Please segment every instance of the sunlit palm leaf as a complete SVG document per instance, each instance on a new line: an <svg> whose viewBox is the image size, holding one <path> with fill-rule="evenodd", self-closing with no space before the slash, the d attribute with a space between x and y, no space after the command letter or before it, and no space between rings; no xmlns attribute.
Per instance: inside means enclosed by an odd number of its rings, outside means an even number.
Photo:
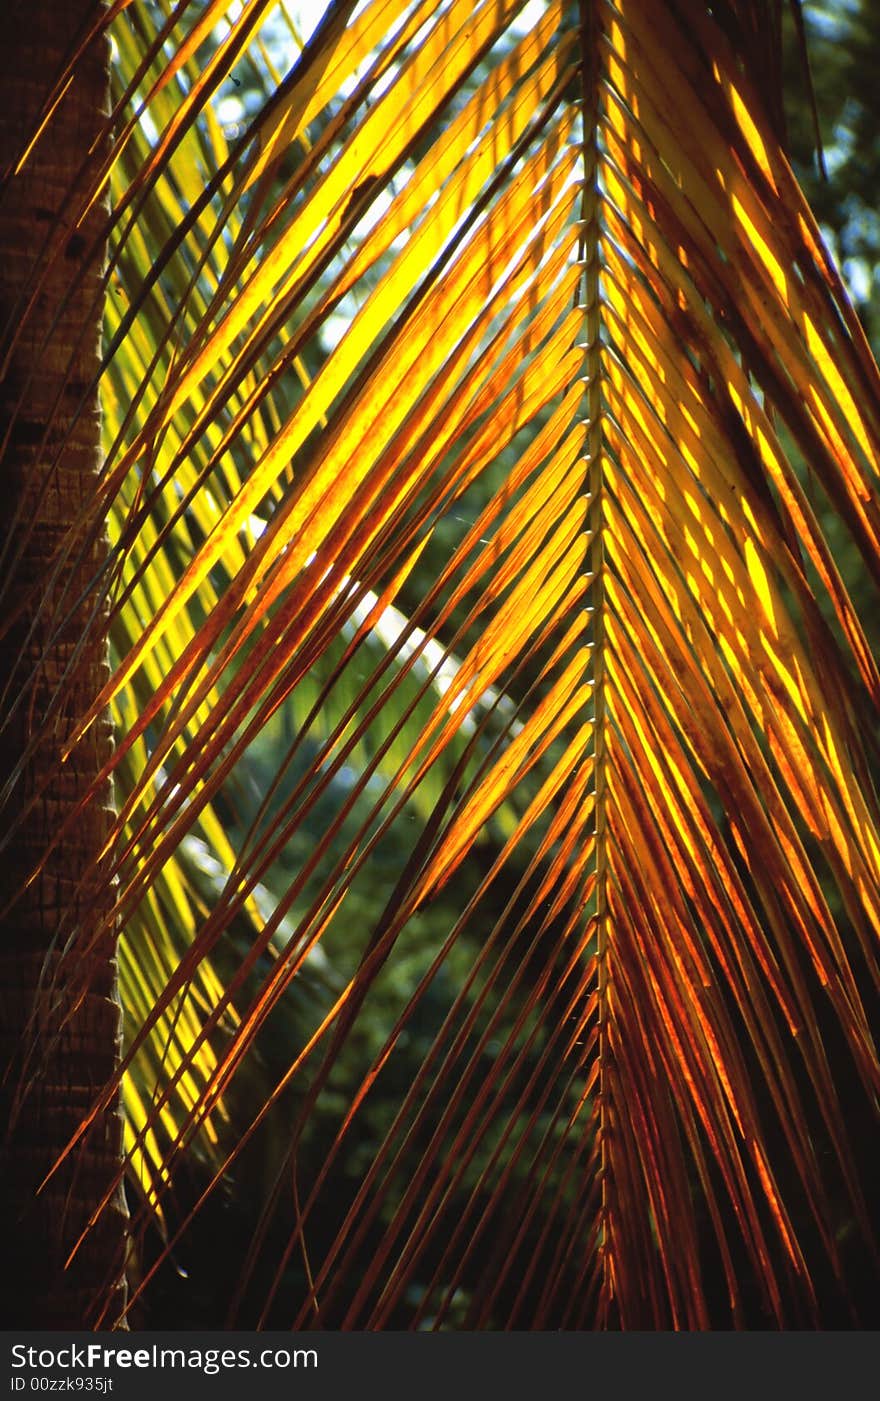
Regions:
<svg viewBox="0 0 880 1401"><path fill-rule="evenodd" d="M269 1201L244 1276L269 1258L267 1316L327 1325L703 1327L733 1320L816 1321L816 1269L844 1281L846 1222L870 1232L858 1165L826 1048L830 1024L869 1103L877 1100L878 1066L867 1009L875 1000L880 894L878 811L870 776L879 692L876 664L819 522L833 508L878 579L878 372L780 147L778 105L754 56L779 19L772 4L639 0L531 7L374 3L337 6L230 151L211 108L233 62L264 78L258 2L200 47L223 10L179 6L161 50L137 7L115 22L123 120L114 158L106 384L109 454L96 520L110 516L115 676L84 725L110 700L118 716L121 810L114 856L131 1012L141 1024L126 1058L134 1158L161 1202L183 1146L211 1121L249 1052L324 946L333 969L301 1014L285 1068L248 1129L221 1135L227 1164L291 1087L298 1111L276 1196L292 1188L299 1227L279 1250ZM375 1151L326 1235L327 1193L410 1028L430 1025L425 1058L375 1133ZM215 814L261 734L287 712L297 719L235 856ZM367 1049L321 1163L308 1158L308 1125L332 1105L343 1056L360 1035ZM210 909L186 871L186 843L210 843L230 873ZM248 931L221 981L211 963L239 918ZM439 901L447 936L417 944L428 904ZM289 851L297 857L272 910L263 898ZM406 859L380 879L387 835Z"/></svg>

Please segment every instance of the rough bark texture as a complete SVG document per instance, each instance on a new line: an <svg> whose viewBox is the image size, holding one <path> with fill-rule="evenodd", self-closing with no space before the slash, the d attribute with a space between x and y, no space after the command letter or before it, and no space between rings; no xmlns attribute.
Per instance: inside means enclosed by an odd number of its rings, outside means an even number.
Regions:
<svg viewBox="0 0 880 1401"><path fill-rule="evenodd" d="M113 1300L103 1326L119 1317L124 1301L125 1201L115 1181L121 1159L122 1126L118 1103L111 1104L40 1192L38 1188L118 1065L121 1020L116 991L115 936L107 927L113 892L99 861L111 814L108 788L65 831L64 822L111 752L110 721L95 725L63 765L59 759L66 740L106 677L106 637L91 594L106 542L82 521L100 469L100 413L94 382L100 343L103 206L96 206L77 229L70 222L80 202L70 191L106 117L108 48L104 39L90 45L61 104L19 175L9 171L76 41L102 12L97 0L6 0L0 7L0 200L0 400L0 472L3 506L0 522L0 887L0 1130L0 1238L3 1242L3 1325L87 1327L96 1321L96 1300ZM25 316L21 295L34 287L35 268L43 279ZM84 1240L69 1266L64 1262L84 1232ZM108 1205L90 1225L97 1205L109 1195ZM22 883L43 862L36 880Z"/></svg>

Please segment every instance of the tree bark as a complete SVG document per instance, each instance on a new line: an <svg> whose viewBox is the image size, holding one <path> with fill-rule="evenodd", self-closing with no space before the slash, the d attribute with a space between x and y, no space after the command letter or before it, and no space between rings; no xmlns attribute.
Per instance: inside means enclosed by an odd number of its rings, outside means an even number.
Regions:
<svg viewBox="0 0 880 1401"><path fill-rule="evenodd" d="M0 547L0 1128L0 1227L4 1326L68 1327L110 1326L124 1314L125 1199L119 1184L123 1122L117 1095L41 1189L49 1172L119 1067L121 1015L117 996L112 886L102 854L112 818L110 785L95 790L84 809L65 825L111 753L110 718L103 718L61 763L64 747L107 676L106 630L93 583L107 550L103 532L89 525L101 463L99 406L94 374L99 364L106 205L98 202L76 227L73 221L100 155L97 143L108 112L109 45L103 37L88 44L62 101L19 174L11 169L41 115L47 94L78 43L104 10L99 0L8 0L0 9L0 271L0 479L3 496Z"/></svg>

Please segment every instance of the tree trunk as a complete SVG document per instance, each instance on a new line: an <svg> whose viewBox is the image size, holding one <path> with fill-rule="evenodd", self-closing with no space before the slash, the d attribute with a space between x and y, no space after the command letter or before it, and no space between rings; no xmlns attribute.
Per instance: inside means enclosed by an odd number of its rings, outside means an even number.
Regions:
<svg viewBox="0 0 880 1401"><path fill-rule="evenodd" d="M103 13L99 0L6 0L0 7L0 336L0 477L4 502L0 532L0 982L0 1202L5 1326L66 1327L110 1326L124 1311L125 1199L119 1184L123 1129L117 1095L41 1190L37 1190L118 1067L121 1016L117 997L112 887L100 858L112 816L109 784L68 825L64 824L112 751L109 717L94 725L62 765L61 754L77 720L97 694L107 675L106 629L94 595L94 579L107 550L103 535L87 525L100 468L100 415L95 379L100 347L102 238L107 208L99 202L75 229L72 220L90 176L82 166L107 117L109 49L105 38L92 42L78 62L73 82L19 174L11 169L40 116L47 94L86 31Z"/></svg>

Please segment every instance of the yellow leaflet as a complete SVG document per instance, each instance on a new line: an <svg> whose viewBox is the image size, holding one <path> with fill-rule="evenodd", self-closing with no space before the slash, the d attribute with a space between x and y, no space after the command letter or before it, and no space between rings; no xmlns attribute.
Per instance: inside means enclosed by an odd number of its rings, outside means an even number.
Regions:
<svg viewBox="0 0 880 1401"><path fill-rule="evenodd" d="M715 630L723 629L723 622L717 618L714 606L717 601L724 605L724 600L718 600L714 589L706 590L698 575L687 573L686 580L690 588L682 594L677 586L674 574L658 566L655 538L644 530L640 511L635 508L635 500L628 485L620 483L618 493L624 520L642 544L646 558L650 562L658 584L662 588L668 603L685 630L689 639L711 670L711 654L702 644L702 631L693 625L696 620L708 620ZM653 527L669 555L680 560L681 551L677 547L677 537L668 533L666 522L650 515ZM737 663L736 674L741 676L741 667Z"/></svg>
<svg viewBox="0 0 880 1401"><path fill-rule="evenodd" d="M582 385L574 382L545 425L537 434L513 471L500 496L495 496L478 523L480 534L489 527L490 520L496 517L508 491L513 494L528 478L545 456L560 439L582 401ZM441 582L454 578L467 544L466 540L444 569ZM459 580L451 597L449 607L457 606L470 587L470 572ZM577 439L571 449L572 455L578 455L582 449L586 431L585 425L577 423L567 442ZM497 442L507 443L513 435L507 428L508 418L505 414ZM494 543L484 551L484 555L494 550ZM542 468L542 474L550 469Z"/></svg>
<svg viewBox="0 0 880 1401"><path fill-rule="evenodd" d="M191 205L204 191L198 173L199 135L194 123L206 100L205 95L213 75L222 72L227 63L227 55L237 36L231 31L225 35L203 69L193 64L191 52L185 53L187 73L186 90L179 79L174 88L174 97L168 90L167 55L162 53L158 79L148 97L147 105L152 119L159 129L159 141L148 159L163 160L176 135L183 129L183 140L174 153L174 176ZM199 42L199 31L210 17L208 12L189 36L190 41ZM142 143L145 137L138 123L130 127L131 134ZM117 42L122 43L126 34L126 25L119 25L115 31ZM140 60L135 39L130 65L133 69ZM155 188L161 200L164 180L160 178ZM114 164L123 150L121 146L114 149Z"/></svg>
<svg viewBox="0 0 880 1401"><path fill-rule="evenodd" d="M571 833L572 826L586 822L592 806L582 796L583 788L589 779L589 774L582 774L579 780L572 777L588 746L593 730L592 724L588 721L579 730L564 754L544 782L506 842L497 862L500 867L563 787L568 785L581 795L579 802L575 806L569 801L568 807L577 806L575 811L566 811L566 794L563 794L547 834L542 840L540 852L548 850L553 840ZM450 867L459 861L464 849L454 843L451 861L444 861L436 874L436 885L420 887L419 898L424 899L431 889L443 884L451 873ZM551 894L558 894L558 879L551 864L547 877L534 896L535 905ZM556 734L554 730L546 732L544 741L540 747L541 752ZM466 799L468 805L475 799L475 792ZM540 752L530 757L530 764L539 756ZM464 824L464 811L457 822ZM547 911L546 917L552 917L552 911ZM427 883L431 872L424 877Z"/></svg>
<svg viewBox="0 0 880 1401"><path fill-rule="evenodd" d="M334 298L348 290L404 230L411 230L415 221L469 150L486 125L488 112L492 114L493 126L491 141L499 160L511 145L514 132L521 132L560 75L565 57L572 46L574 34L563 40L535 74L516 88L508 118L503 115L503 103L514 87L515 80L544 49L560 22L561 5L551 4L538 24L497 68L493 70L467 104L418 165L390 207L373 228L331 291ZM503 139L496 145L496 134L500 129Z"/></svg>
<svg viewBox="0 0 880 1401"><path fill-rule="evenodd" d="M745 563L763 613L774 635L778 637L778 629L773 600L773 593L767 573L752 540L746 535L743 546Z"/></svg>
<svg viewBox="0 0 880 1401"><path fill-rule="evenodd" d="M619 690L623 701L618 720L625 732L629 731L628 743L632 749L635 735L642 749L641 758L648 771L643 776L648 782L651 773L658 796L657 813L664 809L672 821L687 852L698 869L702 866L701 858L688 829L682 820L675 794L668 783L653 746L646 734L642 718L633 704L634 696L629 687L624 688L616 677L617 665L613 652L608 657L608 676L612 684L609 695L609 702L613 712L617 713L618 708L614 703L613 691Z"/></svg>
<svg viewBox="0 0 880 1401"><path fill-rule="evenodd" d="M537 394L518 399L518 410L521 416L537 411L546 401L546 396L572 378L575 368L570 361L580 361L580 350L573 350L569 357L569 363L564 359L556 361L556 366L552 380L543 385ZM263 591L261 602L267 598L293 576L293 572L290 568L290 555L286 555L271 582ZM311 581L303 580L304 585L303 598L307 596L307 590L317 582L317 573ZM214 664L214 675L223 670L224 659L221 655ZM532 446L532 452L538 445L539 438ZM247 626L251 626L251 619L245 619Z"/></svg>
<svg viewBox="0 0 880 1401"><path fill-rule="evenodd" d="M738 124L755 159L776 194L778 191L764 142L747 106L735 85L729 80L723 80L717 65L713 65L713 70L717 79L727 91Z"/></svg>
<svg viewBox="0 0 880 1401"><path fill-rule="evenodd" d="M860 630L853 617L851 608L824 550L815 526L804 514L804 504L797 485L778 449L770 449L775 437L760 406L749 395L747 407L735 385L741 385L744 395L747 391L741 370L722 342L715 337L715 347L728 378L730 394L740 413L744 424L756 442L763 461L769 470L824 582L834 598L857 656L861 656L863 673L866 650L860 643ZM842 443L813 387L809 386L828 432L844 461L849 461ZM735 460L728 451L721 451L716 460L725 472L735 467ZM762 533L743 495L741 508L751 522L757 540L761 538ZM662 324L658 329L656 313L648 302L644 309L652 318L652 326L657 334L662 334ZM694 309L702 320L703 314L698 303L694 303ZM709 488L716 497L716 488Z"/></svg>
<svg viewBox="0 0 880 1401"><path fill-rule="evenodd" d="M650 251L645 234L645 226L631 198L629 189L611 165L607 162L603 167L603 179L608 196L618 207L625 223L633 238L644 245Z"/></svg>
<svg viewBox="0 0 880 1401"><path fill-rule="evenodd" d="M327 171L300 214L291 221L278 245L266 251L256 270L232 304L223 320L175 386L168 412L173 413L243 329L259 305L278 294L277 282L286 268L298 266L300 275L317 257L339 225L353 191L368 180L381 179L434 110L440 96L450 89L467 66L472 52L492 35L505 18L490 4L485 5L466 23L463 12L471 12L470 0L456 0L451 11L442 17L399 74L396 82L369 113Z"/></svg>
<svg viewBox="0 0 880 1401"><path fill-rule="evenodd" d="M164 1165L164 1156L152 1128L147 1129L147 1114L137 1088L129 1071L123 1079L122 1094L125 1112L124 1121L124 1143L125 1155L130 1168L160 1220L164 1222L164 1214L159 1199L156 1179L167 1185L170 1181L170 1176ZM137 1143L138 1136L142 1142Z"/></svg>
<svg viewBox="0 0 880 1401"><path fill-rule="evenodd" d="M735 614L744 628L751 630L751 610L745 606L742 595L738 590L728 598L715 581L711 567L715 559L715 553L707 536L697 543L685 529L685 540L690 546L692 556L711 586L707 592L697 576L690 572L687 576L693 598L722 641L725 629L714 614L713 604L717 601L733 625L735 615L730 606L734 600L739 604ZM744 552L750 575L765 610L769 609L775 636L791 647L792 667L797 668L794 649L796 645L788 620L780 618L778 628L775 603L776 595L751 539L746 535L744 539ZM783 662L778 648L774 648L764 632L759 630L760 643L772 665L770 691L779 700L777 691L772 684L773 673L780 678L799 715L808 724L812 713L811 694L799 670L797 676ZM742 686L746 686L750 662L761 662L751 649L745 652L745 664L735 658L732 650L727 653L729 663ZM681 561L682 551L664 529L663 538L672 555ZM732 570L740 564L736 556L730 549L724 551ZM744 640L737 627L730 631L730 638ZM669 597L672 585L670 576L665 588ZM711 655L701 647L701 651L708 663ZM654 553L648 545L649 558ZM678 508L672 514L673 522Z"/></svg>
<svg viewBox="0 0 880 1401"><path fill-rule="evenodd" d="M576 495L584 490L583 467L579 460L579 452L583 442L583 431L576 429L572 436L537 476L484 552L487 563L516 542L507 559L496 564L487 586L493 596L500 593L537 549L540 542L548 538L553 521L562 519L570 508Z"/></svg>
<svg viewBox="0 0 880 1401"><path fill-rule="evenodd" d="M396 400L400 406L417 401L421 387L447 356L450 348L491 294L496 279L505 272L511 254L504 237L506 230L516 230L537 199L533 182L541 173L552 153L545 150L530 165L528 174L492 212L467 245L462 259L450 268L386 359L389 373L381 381L382 398L363 397L339 431L333 448L300 497L291 525L295 531L327 487L339 486L338 465L345 460L357 480L365 474L363 442L366 427L382 413L382 434L388 439L391 429L387 408ZM261 482L274 472L278 459L295 450L313 424L316 397L323 408L367 349L388 312L399 305L409 281L400 286L393 272L387 283L371 298L327 365L314 382L312 393L285 427L285 433L275 442L257 472ZM547 184L547 199L550 203L567 182L568 165L556 169ZM357 483L347 476L344 493L352 496ZM394 425L403 417L400 407L394 413ZM419 370L415 383L411 371Z"/></svg>
<svg viewBox="0 0 880 1401"><path fill-rule="evenodd" d="M275 158L280 156L356 72L363 61L368 58L392 29L404 7L399 0L384 0L369 6L353 20L334 44L328 46L317 72L313 66L306 71L271 119L273 126L260 130L260 153L242 185L242 192L247 190ZM431 0L424 1L408 20L402 32L396 35L391 47L392 53L399 53L408 37L417 31L432 9Z"/></svg>
<svg viewBox="0 0 880 1401"><path fill-rule="evenodd" d="M485 306L443 364L443 372L417 402L417 411L394 438L394 462L383 464L383 477L372 487L372 496L358 495L359 521L352 521L349 535L358 528L358 557L364 557L372 541L414 487L414 476L426 478L432 467L477 418L491 408L492 417L477 434L462 460L449 470L448 483L459 494L520 426L540 411L573 372L564 350L575 341L574 327L581 321L575 309L543 347L541 362L529 354L571 295L579 270L570 268L489 380L474 397L474 388L485 368L480 361L459 384L439 415L440 426L427 447L421 446L418 461L394 487L390 472L405 458L409 446L422 434L426 422L437 419L439 402L449 394L460 364L465 362L503 300L514 305L499 335L507 335L545 294L572 251L564 243L540 269L541 239L532 242L521 257L519 266ZM289 557L280 570L276 570L261 599L261 612L267 608L297 570ZM571 210L563 202L545 226L546 240L551 243ZM385 449L384 437L370 435L370 451L374 460L380 459ZM521 380L509 388L518 362L527 366ZM494 402L501 388L508 389L501 403ZM518 235L514 225L508 243ZM352 556L348 566L354 569L356 561ZM556 366L547 374L544 365Z"/></svg>
<svg viewBox="0 0 880 1401"><path fill-rule="evenodd" d="M743 227L746 234L748 246L754 250L771 278L781 299L787 304L788 298L788 290L787 281L781 265L768 244L761 235L749 216L737 195L733 194L731 198L731 206L735 216Z"/></svg>
<svg viewBox="0 0 880 1401"><path fill-rule="evenodd" d="M624 37L624 33L616 20L612 20L608 33L611 43L611 51L605 61L608 65L608 76L616 89L626 97L629 89L629 82L620 59L626 59L626 43ZM621 113L615 121L615 127L619 126L619 132L623 137L625 133L624 120Z"/></svg>
<svg viewBox="0 0 880 1401"><path fill-rule="evenodd" d="M540 370L533 366L538 357L531 356L562 314L566 304L570 306L580 277L579 268L568 268L536 314L534 308L553 285L557 272L568 262L574 251L574 240L561 245L554 256L540 268L526 294L517 298L510 325L517 325L521 319L532 315L518 341L506 353L465 412L460 426L464 433L503 397L507 397L518 370L524 363L526 368L522 378L523 383ZM558 331L554 331L551 339L544 343L542 358L557 352ZM582 325L582 312L574 305L569 313L568 322L571 327ZM575 345L579 335L572 333L568 344ZM565 216L571 210L563 205L561 211ZM536 256L540 259L540 249L535 249Z"/></svg>
<svg viewBox="0 0 880 1401"><path fill-rule="evenodd" d="M627 286L626 293L614 278L606 278L604 285L606 301L614 311L619 321L638 346L644 360L665 387L667 375L656 351L656 342L650 340L630 313L631 301L638 298L638 294L634 287ZM613 267L615 261L612 254L609 260ZM658 400L658 406L662 404L662 400ZM621 266L618 261L617 268Z"/></svg>
<svg viewBox="0 0 880 1401"><path fill-rule="evenodd" d="M821 957L808 924L800 912L804 906L812 913L828 938L836 937L820 892L804 856L790 817L738 705L731 705L724 697L734 695L725 683L723 671L715 667L714 653L709 649L710 673L714 670L713 689L718 689L727 718L737 735L741 754L748 756L744 770L731 766L723 729L718 728L718 702L706 714L706 705L696 690L691 690L686 710L678 709L678 718L695 756L702 753L740 786L740 776L750 772L761 783L761 793L766 802L771 828L781 849L781 860L775 868L786 891L788 906L810 948L817 970L826 982ZM625 575L628 559L626 553L615 556L617 566ZM676 701L676 690L670 689L668 693L670 702ZM615 591L612 577L608 577L608 587L613 596ZM665 659L666 652L661 644L656 655ZM770 860L770 851L764 851L764 860ZM752 702L756 715L760 709ZM747 860L749 854L742 848Z"/></svg>
<svg viewBox="0 0 880 1401"><path fill-rule="evenodd" d="M798 1020L789 994L779 981L775 960L771 962L760 930L756 925L735 872L730 869L726 850L718 841L703 816L708 816L700 792L699 783L682 750L676 741L659 705L649 689L640 685L639 690L656 723L659 717L661 742L665 759L670 769L678 791L697 830L706 845L711 861L711 868L720 878L741 930L747 931L752 949L784 1012L791 1036L798 1033ZM640 652L636 622L641 620L633 619L633 624L626 630ZM735 936L734 952L739 948L739 930ZM731 933L730 926L725 915L725 928ZM615 650L620 646L620 641L614 641ZM628 647L628 655L632 655L632 649Z"/></svg>
<svg viewBox="0 0 880 1401"><path fill-rule="evenodd" d="M833 599L863 674L873 680L875 669L860 628L810 512L777 444L775 435L762 409L748 391L740 368L721 342L716 342L728 375L728 391L744 425L756 443L761 456L825 585ZM733 523L736 503L730 499L730 486L742 481L735 458L720 440L711 421L704 419L701 435L706 437L711 450L710 458L700 455L701 469L680 440L679 447L695 474L705 480L707 490L723 519ZM669 338L669 331L653 304L638 296L638 287L634 284L630 310L637 305L649 319L651 334L658 343ZM739 506L757 542L767 539L740 485ZM841 452L845 452L820 402L819 406L829 432ZM670 397L688 417L679 390ZM623 269L610 246L606 254L615 268ZM662 402L654 401L658 414L665 422ZM727 561L723 559L722 564L729 578L733 578ZM714 470L717 463L724 475L723 482ZM731 501L728 509L721 506L724 500ZM710 465L714 468L707 478L706 467ZM697 397L695 389L689 386L690 393Z"/></svg>
<svg viewBox="0 0 880 1401"><path fill-rule="evenodd" d="M609 90L612 127L617 136L609 135L609 151L640 197L645 196L644 177L647 173L660 189L668 189L673 208L694 237L694 246L700 248L705 242L705 226L713 232L722 248L726 244L727 220L716 188L717 170L730 164L728 148L707 113L704 91L698 93L682 72L676 76L676 102L669 102L669 73L655 69L652 59L657 47L652 34L649 41L633 41L617 91L613 85ZM634 141L633 123L628 108L633 112L650 144ZM619 104L621 108L619 119L614 112Z"/></svg>
<svg viewBox="0 0 880 1401"><path fill-rule="evenodd" d="M417 477L425 478L451 445L466 434L474 420L491 407L492 415L474 439L463 459L449 472L449 486L455 482L457 496L497 452L503 430L508 439L536 414L573 374L571 350L581 321L580 312L572 310L541 348L541 360L531 355L569 294L574 278L566 278L542 310L526 326L493 377L474 396L474 387L489 365L478 362L438 412L438 405L447 396L460 366L473 351L502 302L514 300L514 309L503 329L509 334L546 290L544 276L553 277L556 267L535 268L541 255L539 242L529 248L518 268L488 302L442 365L442 373L423 393L408 421L403 425L393 441L396 459L403 460L410 445L422 435L427 422L439 424L427 449L420 449ZM360 542L361 555L413 488L412 472L394 490L390 483L380 488L382 500L372 509ZM492 401L499 388L509 386L519 365L527 365L523 375L500 403ZM384 439L377 434L369 446L377 459ZM561 225L570 211L564 204L557 213ZM531 280L527 296L516 296L525 281ZM468 394L473 398L469 408L464 408ZM561 249L559 261L571 250Z"/></svg>
<svg viewBox="0 0 880 1401"><path fill-rule="evenodd" d="M390 436L437 367L442 364L456 338L464 332L506 268L509 252L495 265L505 229L518 227L539 201L551 211L557 195L566 188L576 153L572 153L540 186L540 178L553 159L553 146L545 146L531 159L434 290L385 359L388 373L371 381L371 392L364 393L328 445L325 456L284 519L285 532L294 536L318 509L321 515L311 522L326 531L346 500L353 497L371 464L363 448L369 426L382 416L383 435ZM129 678L145 649L166 629L213 568L275 480L281 468L325 414L326 409L404 293L393 275L376 291L311 386L311 391L287 422L186 571L160 614L118 671L112 683L115 690ZM314 547L314 538L294 540L287 562L288 570L299 570ZM267 530L260 543L264 554L272 544L277 549L277 528ZM375 384L381 384L382 398L376 397Z"/></svg>
<svg viewBox="0 0 880 1401"><path fill-rule="evenodd" d="M388 315L398 307L412 284L407 257L398 261L370 299L314 382L310 393L285 426L243 490L248 513L276 474L279 462L296 451L371 344ZM502 240L505 226L514 226L537 197L531 181L519 180L506 199L496 207L468 245L463 261L451 268L432 298L433 317L452 311L451 333L460 324L468 325L475 307L483 302L505 265L495 266L494 247ZM429 343L434 364L443 360L450 339L438 337L435 326L426 330L424 311L414 327L408 327L405 343L414 345L405 361L397 346L394 353L395 379L402 378L407 365L420 356ZM326 467L310 482L300 501L297 519L305 519L311 503L323 489L325 480L334 480L337 472L328 473ZM336 451L346 452L350 443L352 457L364 426L356 412L340 433ZM558 167L546 189L551 200L567 179L567 169ZM548 164L553 152L546 148L529 164L535 180ZM226 534L245 513L238 501L220 529ZM476 277L464 290L459 285L465 271L476 268ZM375 418L382 405L367 401L360 410ZM357 459L349 464L359 472ZM389 399L392 392L382 385ZM443 348L437 353L438 341Z"/></svg>
<svg viewBox="0 0 880 1401"><path fill-rule="evenodd" d="M349 504L365 499L355 493L355 486L365 483L373 466L413 405L423 404L422 410L406 432L411 439L417 435L433 394L423 391L435 370L454 368L459 346L452 357L449 351L461 334L471 334L470 318L482 316L495 279L494 259L505 268L512 246L507 234L517 237L524 220L528 221L533 163L529 163L511 201L495 212L475 236L449 278L439 284L408 327L381 381L381 394L361 400L328 446L299 500L281 523L285 534L294 534L310 522L302 540L294 540L264 597L267 604L323 541ZM582 353L578 350L550 357L544 347L549 373L534 361L536 388L527 396L515 390L510 397L515 406L517 423L523 423L576 374ZM485 426L466 457L468 476L492 448L492 424ZM371 518L360 548L362 552L395 508L397 498L383 487L382 517ZM577 317L574 313L553 337L561 344L570 337ZM434 446L439 450L456 426L452 415ZM551 179L557 188L566 185L565 168L558 168ZM426 474L438 453L433 449L422 461L419 469ZM339 469L348 462L345 474Z"/></svg>
<svg viewBox="0 0 880 1401"><path fill-rule="evenodd" d="M736 1096L729 1078L717 1036L710 1020L704 1012L698 989L694 982L694 971L703 989L713 986L707 965L693 938L689 936L684 907L679 895L677 903L681 912L675 924L675 938L657 906L659 930L664 938L665 951L675 970L680 1000L680 1016L706 1043L709 1053L706 1069L718 1077L738 1128L742 1133L742 1122ZM622 794L623 804L632 813L633 835L646 861L652 865L660 879L653 883L656 889L664 889L670 894L664 871L653 858L650 841L639 841L641 822L635 803ZM643 804L664 838L665 844L669 846L669 826L663 821L664 805ZM689 967L680 951L678 938L683 938L695 968ZM692 884L691 891L698 904L700 898ZM689 1035L690 1044L697 1050L699 1044Z"/></svg>
<svg viewBox="0 0 880 1401"><path fill-rule="evenodd" d="M760 324L759 340L764 341L769 336L774 349L783 346L787 365L791 367L803 395L816 394L815 386L810 383L789 319L777 314L776 305L768 302L753 285L746 265L743 271L748 313L751 320ZM731 357L718 336L716 326L708 317L699 299L690 294L686 306L704 332L722 361L727 362ZM681 269L662 242L658 242L654 249L654 255L658 260L658 265L672 287L681 279ZM619 233L624 242L632 245L632 236L625 227ZM740 180L736 187L742 192L744 201L749 198L747 186ZM724 232L716 231L720 241L724 243ZM821 413L825 416L824 406L819 405ZM798 367L805 372L799 375Z"/></svg>
<svg viewBox="0 0 880 1401"><path fill-rule="evenodd" d="M523 573L506 601L488 623L484 634L462 662L444 698L446 709L453 709L470 693L481 694L498 676L563 597L572 576L585 557L586 542L580 537L586 517L586 502L578 502Z"/></svg>
<svg viewBox="0 0 880 1401"><path fill-rule="evenodd" d="M558 610L572 604L570 589L585 559L586 541L582 536L566 547L566 542L579 532L576 522L573 527L559 531L542 558L526 573L507 603L492 621L484 636L466 657L435 715L414 748L411 762L424 752L440 724L446 719L445 726L420 764L423 772L461 726L457 712L463 701L473 703L516 659L532 637L556 621ZM550 575L541 582L541 574Z"/></svg>
<svg viewBox="0 0 880 1401"><path fill-rule="evenodd" d="M830 387L837 403L841 408L847 421L852 427L858 442L875 473L880 473L876 457L861 415L849 390L811 317L804 311L802 319L808 349ZM857 477L855 481L856 488L866 501L871 495L866 485Z"/></svg>
<svg viewBox="0 0 880 1401"><path fill-rule="evenodd" d="M538 756L531 748L538 745L542 752L575 714L589 703L591 686L582 684L589 658L589 650L583 649L575 654L568 666L517 736L512 739L499 761L471 793L425 873L422 884L426 890L450 874L485 822L510 793Z"/></svg>

